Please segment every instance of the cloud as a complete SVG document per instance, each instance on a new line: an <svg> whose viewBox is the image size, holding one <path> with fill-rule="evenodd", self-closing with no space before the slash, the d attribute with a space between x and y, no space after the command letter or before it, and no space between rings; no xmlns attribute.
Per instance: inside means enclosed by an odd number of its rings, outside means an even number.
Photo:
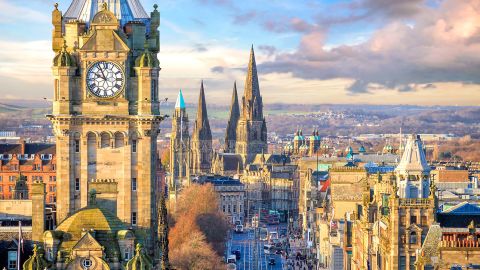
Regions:
<svg viewBox="0 0 480 270"><path fill-rule="evenodd" d="M270 56L274 55L277 50L274 46L266 45L261 45L258 47L261 52L269 56Z"/></svg>
<svg viewBox="0 0 480 270"><path fill-rule="evenodd" d="M260 65L262 70L268 72L292 72L293 76L305 79L322 79L349 78L356 81L347 88L351 93L371 93L368 89L369 84L377 84L384 88L395 89L399 91L414 91L412 84L429 84L437 82L463 82L480 83L478 72L480 68L480 2L476 0L446 0L436 9L423 10L421 14L416 14L414 22L407 24L401 20L394 20L378 30L367 41L354 45L342 45L329 50L325 49L327 31L316 28L302 36L296 52L290 53L277 53L274 60L265 62ZM378 3L386 1L369 1L373 3Z"/></svg>
<svg viewBox="0 0 480 270"><path fill-rule="evenodd" d="M224 73L225 69L224 67L220 66L216 66L212 68L211 67L211 72L216 73Z"/></svg>
<svg viewBox="0 0 480 270"><path fill-rule="evenodd" d="M19 6L13 4L6 0L0 0L0 23L14 23L19 21L19 19L25 21L41 23L49 23L50 17L45 14L35 10L25 7L29 5L26 2L25 5Z"/></svg>
<svg viewBox="0 0 480 270"><path fill-rule="evenodd" d="M236 24L243 25L250 22L256 18L257 16L257 12L253 10L250 11L238 14L234 16L233 23Z"/></svg>

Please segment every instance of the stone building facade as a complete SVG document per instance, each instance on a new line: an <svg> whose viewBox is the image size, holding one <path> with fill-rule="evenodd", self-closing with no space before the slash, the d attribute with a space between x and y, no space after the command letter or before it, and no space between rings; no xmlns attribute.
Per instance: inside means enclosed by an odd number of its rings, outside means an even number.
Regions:
<svg viewBox="0 0 480 270"><path fill-rule="evenodd" d="M88 206L88 196L92 183L98 180L106 180L110 187L117 190L112 193L116 206L113 216L133 228L136 234L148 235L153 234L152 225L155 219L152 205L155 205L155 170L157 157L156 140L162 118L159 114L158 89L159 63L156 56L159 51L159 33L160 15L156 8L149 16L137 0L125 0L109 4L91 0L74 0L64 16L56 6L52 14L53 32L52 45L55 56L52 69L54 78L53 113L47 116L52 123L56 142L57 170L57 192L63 195L57 198L57 224L61 223L74 213ZM150 237L144 237L144 243L150 248L153 244ZM117 5L125 7L121 9Z"/></svg>

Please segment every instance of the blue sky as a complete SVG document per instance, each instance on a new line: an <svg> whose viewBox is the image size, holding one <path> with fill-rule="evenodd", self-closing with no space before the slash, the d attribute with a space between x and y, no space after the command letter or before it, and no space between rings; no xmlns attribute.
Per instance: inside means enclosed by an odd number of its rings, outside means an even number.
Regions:
<svg viewBox="0 0 480 270"><path fill-rule="evenodd" d="M337 103L478 105L480 98L480 3L475 0L324 0L284 1L182 0L140 0L148 14L157 3L161 14L161 50L159 57L162 68L159 94L174 99L179 88L183 89L188 103L196 100L200 80L204 78L207 98L216 103L228 103L233 83L236 79L241 93L250 46L254 43L262 93L267 102L300 103ZM13 99L35 99L52 96L50 67L53 54L50 48L51 28L51 13L55 0L0 0L0 95ZM66 11L71 0L60 0L59 10Z"/></svg>

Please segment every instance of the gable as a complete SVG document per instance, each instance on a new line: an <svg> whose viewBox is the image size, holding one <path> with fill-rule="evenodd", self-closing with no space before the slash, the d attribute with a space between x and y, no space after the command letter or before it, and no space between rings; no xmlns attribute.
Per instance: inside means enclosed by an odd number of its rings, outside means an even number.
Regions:
<svg viewBox="0 0 480 270"><path fill-rule="evenodd" d="M81 51L122 51L129 52L129 47L123 40L114 30L110 29L97 29L81 48Z"/></svg>
<svg viewBox="0 0 480 270"><path fill-rule="evenodd" d="M74 246L72 249L73 250L102 250L103 248L90 233L87 232Z"/></svg>

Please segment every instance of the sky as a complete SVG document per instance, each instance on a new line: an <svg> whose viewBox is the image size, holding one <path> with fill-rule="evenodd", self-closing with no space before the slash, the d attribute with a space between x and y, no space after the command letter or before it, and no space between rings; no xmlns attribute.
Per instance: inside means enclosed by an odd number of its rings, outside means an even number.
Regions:
<svg viewBox="0 0 480 270"><path fill-rule="evenodd" d="M242 95L250 46L254 45L261 91L265 103L336 104L399 104L422 105L480 105L480 0L474 0L289 0L241 0L140 0L147 13L151 13L154 4L158 4L161 15L159 60L162 69L160 73L159 96L175 100L178 90L182 89L187 103L195 103L198 98L200 80L204 80L207 103L222 105L230 102L234 80ZM55 0L0 0L0 95L0 99L34 99L50 98L53 93L51 65L54 54L51 49L51 13ZM72 0L59 0L59 9L65 12Z"/></svg>

